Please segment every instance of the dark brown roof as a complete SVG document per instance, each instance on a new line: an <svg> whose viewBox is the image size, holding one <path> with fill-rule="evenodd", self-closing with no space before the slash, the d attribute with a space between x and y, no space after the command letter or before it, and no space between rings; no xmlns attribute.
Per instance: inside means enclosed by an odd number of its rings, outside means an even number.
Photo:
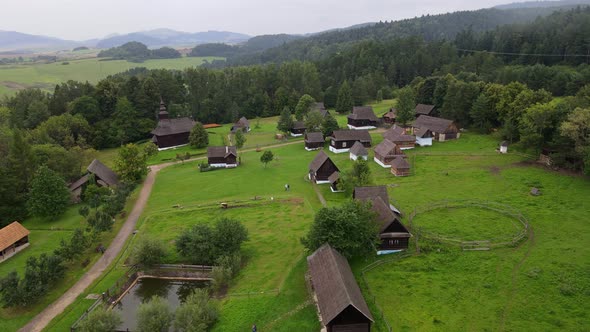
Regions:
<svg viewBox="0 0 590 332"><path fill-rule="evenodd" d="M362 119L366 119L372 121L378 121L378 119L373 111L372 107L370 106L354 106L353 109L352 114L348 114L348 118L358 120Z"/></svg>
<svg viewBox="0 0 590 332"><path fill-rule="evenodd" d="M349 151L351 155L352 154L353 154L357 156L368 156L368 151L363 145L363 144L358 141L356 141L350 149Z"/></svg>
<svg viewBox="0 0 590 332"><path fill-rule="evenodd" d="M414 122L414 127L423 128L427 128L433 132L440 133L444 133L454 122L451 120L424 115L420 115Z"/></svg>
<svg viewBox="0 0 590 332"><path fill-rule="evenodd" d="M415 138L414 136L405 134L405 130L404 129L400 127L394 126L382 134L384 138L393 142L415 142Z"/></svg>
<svg viewBox="0 0 590 332"><path fill-rule="evenodd" d="M382 116L384 117L394 119L396 118L396 110L395 108L391 108L390 111L389 111Z"/></svg>
<svg viewBox="0 0 590 332"><path fill-rule="evenodd" d="M339 180L340 176L338 171L337 171L333 173L328 177L328 181L332 184L333 184Z"/></svg>
<svg viewBox="0 0 590 332"><path fill-rule="evenodd" d="M207 148L207 157L210 158L226 158L231 154L232 154L237 157L237 150L235 146L212 146Z"/></svg>
<svg viewBox="0 0 590 332"><path fill-rule="evenodd" d="M380 197L385 203L389 204L389 198L386 186L375 186L355 187L353 194L353 198L359 200L365 200L370 199L374 197Z"/></svg>
<svg viewBox="0 0 590 332"><path fill-rule="evenodd" d="M435 107L434 105L418 104L415 108L415 113L419 115L429 115L431 114Z"/></svg>
<svg viewBox="0 0 590 332"><path fill-rule="evenodd" d="M118 178L115 172L103 164L97 159L94 159L91 163L87 168L87 172L94 174L109 186L117 185L119 183Z"/></svg>
<svg viewBox="0 0 590 332"><path fill-rule="evenodd" d="M313 109L320 110L324 110L326 109L324 103L325 102L316 102L315 104L314 102Z"/></svg>
<svg viewBox="0 0 590 332"><path fill-rule="evenodd" d="M291 129L306 129L305 122L301 121L295 121L293 125L293 128Z"/></svg>
<svg viewBox="0 0 590 332"><path fill-rule="evenodd" d="M410 168L410 164L407 162L406 158L404 158L400 156L401 157L396 157L391 161L391 165L393 168L400 169L408 169Z"/></svg>
<svg viewBox="0 0 590 332"><path fill-rule="evenodd" d="M309 165L309 170L315 172L327 161L333 162L331 160L323 150L321 150L312 161Z"/></svg>
<svg viewBox="0 0 590 332"><path fill-rule="evenodd" d="M357 140L363 142L371 142L372 140L368 130L337 130L333 132L332 137L337 141L344 141Z"/></svg>
<svg viewBox="0 0 590 332"><path fill-rule="evenodd" d="M89 176L90 175L86 174L79 179L73 183L69 185L69 190L72 191L73 191L85 184L89 180Z"/></svg>
<svg viewBox="0 0 590 332"><path fill-rule="evenodd" d="M235 124L235 126L242 127L249 127L249 122L245 117L241 117Z"/></svg>
<svg viewBox="0 0 590 332"><path fill-rule="evenodd" d="M322 133L320 132L311 132L305 134L305 142L312 143L318 143L325 142L325 139Z"/></svg>
<svg viewBox="0 0 590 332"><path fill-rule="evenodd" d="M377 222L379 226L379 233L383 233L396 218L396 216L390 208L388 203L384 202L382 198L378 196L376 196L368 199L371 201L371 210L376 213L377 217Z"/></svg>
<svg viewBox="0 0 590 332"><path fill-rule="evenodd" d="M324 326L329 324L333 320L344 310L350 306L352 306L368 319L374 322L374 320L351 270L347 260L340 253L335 250L328 244L325 244L307 258L311 280L316 296L322 322Z"/></svg>
<svg viewBox="0 0 590 332"><path fill-rule="evenodd" d="M399 154L400 151L397 145L387 139L384 139L383 141L376 146L375 146L374 150L375 154L382 156L394 155Z"/></svg>
<svg viewBox="0 0 590 332"><path fill-rule="evenodd" d="M427 128L417 128L414 132L415 136L421 138L427 138L432 137L432 132Z"/></svg>
<svg viewBox="0 0 590 332"><path fill-rule="evenodd" d="M19 222L15 221L10 224L0 229L0 251L1 251L9 247L26 236L30 235L30 231L23 227Z"/></svg>
<svg viewBox="0 0 590 332"><path fill-rule="evenodd" d="M195 124L193 120L187 117L183 117L184 118L163 119L158 122L157 126L151 133L157 136L163 136L189 132Z"/></svg>

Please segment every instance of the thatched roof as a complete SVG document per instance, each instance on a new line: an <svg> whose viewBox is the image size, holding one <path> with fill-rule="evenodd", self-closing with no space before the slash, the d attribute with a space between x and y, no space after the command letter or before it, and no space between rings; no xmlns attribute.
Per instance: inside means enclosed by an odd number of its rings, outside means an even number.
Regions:
<svg viewBox="0 0 590 332"><path fill-rule="evenodd" d="M234 146L213 146L207 148L207 157L210 158L226 158L230 155L233 155L237 157L237 148Z"/></svg>
<svg viewBox="0 0 590 332"><path fill-rule="evenodd" d="M15 221L14 222L6 226L0 230L0 251L1 251L9 247L26 236L30 235L30 231L23 227L19 222Z"/></svg>
<svg viewBox="0 0 590 332"><path fill-rule="evenodd" d="M391 166L396 169L410 169L410 165L404 157L398 156L399 157L395 157L391 162Z"/></svg>
<svg viewBox="0 0 590 332"><path fill-rule="evenodd" d="M320 143L325 142L325 137L324 139L323 133L319 132L310 132L305 134L305 142L310 143Z"/></svg>
<svg viewBox="0 0 590 332"><path fill-rule="evenodd" d="M415 113L419 115L429 115L431 114L435 107L434 105L420 104L418 104L415 108Z"/></svg>
<svg viewBox="0 0 590 332"><path fill-rule="evenodd" d="M444 133L454 122L451 120L440 118L424 115L420 115L414 122L414 127L421 128L425 128L437 133Z"/></svg>
<svg viewBox="0 0 590 332"><path fill-rule="evenodd" d="M358 141L356 141L350 149L349 151L351 155L352 154L358 156L368 156L368 151L363 145L363 144Z"/></svg>
<svg viewBox="0 0 590 332"><path fill-rule="evenodd" d="M333 320L343 311L350 306L354 307L357 310L369 320L375 322L345 257L335 250L329 244L325 244L307 258L311 280L316 296L322 322L324 326L329 324Z"/></svg>
<svg viewBox="0 0 590 332"><path fill-rule="evenodd" d="M104 182L107 186L111 186L116 185L119 183L116 173L109 168L105 165L101 163L98 159L94 159L91 163L87 168L87 172L94 174L98 178Z"/></svg>
<svg viewBox="0 0 590 332"><path fill-rule="evenodd" d="M371 142L372 140L368 130L337 130L333 132L332 137L337 141L345 141L356 140L362 142Z"/></svg>
<svg viewBox="0 0 590 332"><path fill-rule="evenodd" d="M315 172L326 162L328 161L333 163L331 160L323 150L321 150L312 161L309 165L309 170Z"/></svg>
<svg viewBox="0 0 590 332"><path fill-rule="evenodd" d="M187 117L183 117L183 118L163 119L158 122L157 126L151 133L157 136L163 136L176 134L183 133L188 133L192 129L195 124L193 120Z"/></svg>
<svg viewBox="0 0 590 332"><path fill-rule="evenodd" d="M388 140L389 139L384 139L382 142L377 145L374 149L375 154L377 154L381 156L386 156L397 155L402 153L400 148L394 143Z"/></svg>
<svg viewBox="0 0 590 332"><path fill-rule="evenodd" d="M375 114L371 106L354 106L353 109L352 113L348 115L349 120L350 119L359 120L364 120L364 119L372 121L378 121L378 119Z"/></svg>

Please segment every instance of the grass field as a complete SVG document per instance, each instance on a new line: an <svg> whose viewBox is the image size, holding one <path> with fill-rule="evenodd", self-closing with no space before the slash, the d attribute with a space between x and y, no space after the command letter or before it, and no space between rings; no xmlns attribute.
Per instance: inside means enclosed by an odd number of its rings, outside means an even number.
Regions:
<svg viewBox="0 0 590 332"><path fill-rule="evenodd" d="M211 57L184 57L176 59L167 59L147 60L142 63L134 63L123 60L105 61L100 61L96 58L68 61L70 65L64 65L60 62L44 64L4 65L0 66L0 96L13 94L19 89L30 87L40 88L52 92L55 85L70 80L95 83L108 76L125 71L132 68L143 67L150 69L183 69L189 67L201 65L205 61L211 61L219 58Z"/></svg>

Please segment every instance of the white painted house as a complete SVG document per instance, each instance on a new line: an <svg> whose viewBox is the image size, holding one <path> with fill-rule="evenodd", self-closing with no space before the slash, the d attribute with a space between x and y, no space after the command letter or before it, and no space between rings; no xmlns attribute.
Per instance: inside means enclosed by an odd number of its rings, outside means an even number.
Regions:
<svg viewBox="0 0 590 332"><path fill-rule="evenodd" d="M350 159L355 161L360 158L366 160L368 159L368 150L358 141L354 143L349 152L350 154Z"/></svg>

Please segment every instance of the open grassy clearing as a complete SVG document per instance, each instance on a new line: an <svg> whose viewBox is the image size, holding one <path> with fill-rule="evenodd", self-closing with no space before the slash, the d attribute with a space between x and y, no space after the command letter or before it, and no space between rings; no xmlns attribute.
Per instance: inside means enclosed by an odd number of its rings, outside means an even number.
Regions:
<svg viewBox="0 0 590 332"><path fill-rule="evenodd" d="M135 63L124 60L102 61L96 58L68 61L70 65L64 65L60 62L45 64L36 64L4 65L0 66L0 96L13 94L20 89L31 87L40 88L52 92L55 85L70 80L95 83L104 78L110 75L116 74L137 67L144 67L150 69L176 69L180 70L188 67L199 66L205 61L210 61L221 58L211 57L183 57L176 59L157 59L147 60L142 63Z"/></svg>

